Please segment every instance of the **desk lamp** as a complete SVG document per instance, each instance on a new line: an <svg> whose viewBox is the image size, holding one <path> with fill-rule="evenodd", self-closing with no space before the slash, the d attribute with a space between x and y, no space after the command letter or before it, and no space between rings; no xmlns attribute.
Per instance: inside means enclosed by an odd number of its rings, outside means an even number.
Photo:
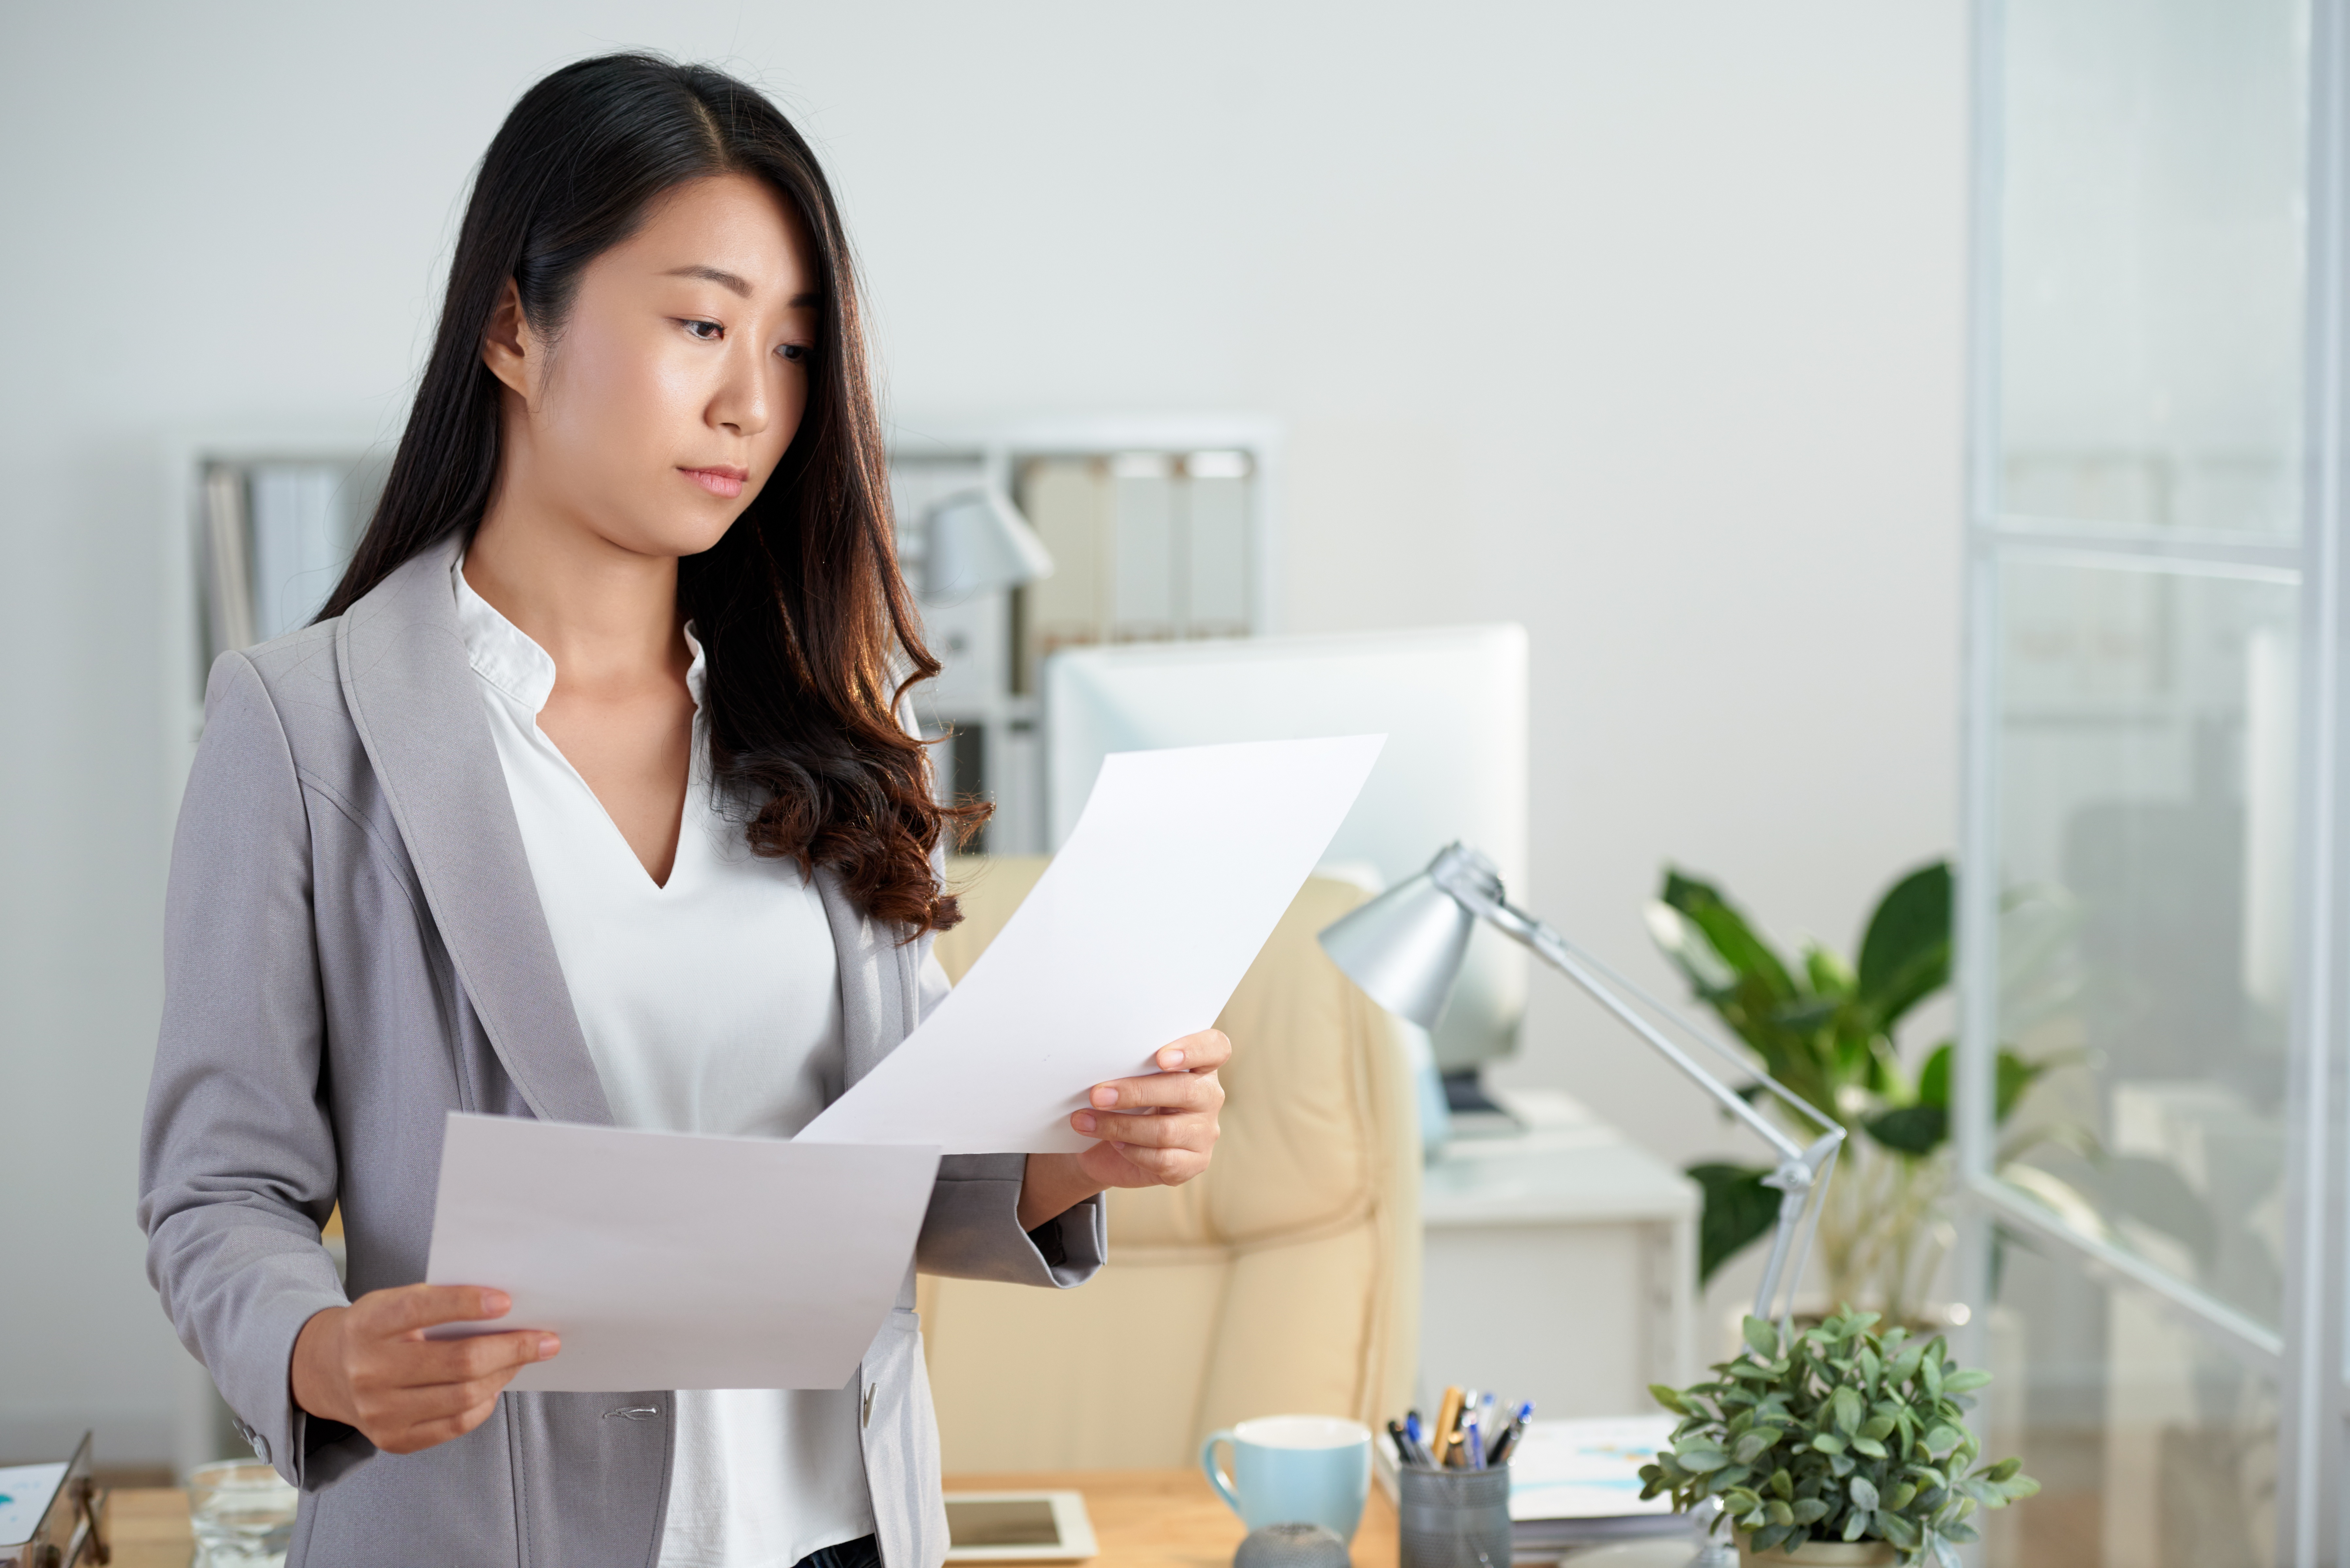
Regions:
<svg viewBox="0 0 2350 1568"><path fill-rule="evenodd" d="M927 511L922 592L933 601L953 599L1021 586L1051 576L1055 566L1051 554L1027 519L1002 492L988 485L956 492L937 501Z"/></svg>
<svg viewBox="0 0 2350 1568"><path fill-rule="evenodd" d="M1496 867L1475 849L1456 842L1440 850L1428 868L1323 929L1318 940L1334 961L1374 1001L1425 1028L1433 1028L1450 996L1473 928L1482 919L1568 977L1778 1152L1781 1162L1764 1182L1783 1193L1773 1242L1755 1300L1754 1315L1786 1324L1845 1129L1767 1075L1759 1075L1761 1085L1825 1130L1808 1147L1799 1145L1695 1060L1618 993L1627 991L1673 1027L1751 1071L1751 1067L1720 1042L1538 919L1508 903Z"/></svg>

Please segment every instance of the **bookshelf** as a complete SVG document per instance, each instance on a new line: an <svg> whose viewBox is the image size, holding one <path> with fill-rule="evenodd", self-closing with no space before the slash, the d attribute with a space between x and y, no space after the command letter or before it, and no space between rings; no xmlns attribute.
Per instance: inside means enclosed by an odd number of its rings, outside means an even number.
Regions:
<svg viewBox="0 0 2350 1568"><path fill-rule="evenodd" d="M979 483L1001 488L1028 514L1057 561L1054 576L1030 587L920 603L928 640L945 668L917 704L926 733L937 739L941 792L993 798L999 808L981 846L1000 854L1048 849L1040 689L1043 662L1063 647L1259 635L1274 628L1274 495L1280 442L1271 421L1231 414L942 421L899 426L891 443L892 495L901 559L910 581L921 582L924 516L931 504ZM199 732L206 673L218 652L265 640L307 622L336 582L382 486L391 450L371 433L332 429L192 434L172 441L164 471L174 478L164 509L163 709L166 840Z"/></svg>
<svg viewBox="0 0 2350 1568"><path fill-rule="evenodd" d="M1000 487L1027 516L1055 559L1054 575L1026 587L956 601L921 603L927 641L946 669L917 699L924 733L939 738L941 792L993 798L998 810L973 851L1024 855L1050 850L1043 664L1063 648L1263 635L1274 629L1279 429L1270 420L1241 415L1075 417L998 421L900 421L892 440L892 482L901 555L911 580L920 581L921 514L931 502L977 483Z"/></svg>

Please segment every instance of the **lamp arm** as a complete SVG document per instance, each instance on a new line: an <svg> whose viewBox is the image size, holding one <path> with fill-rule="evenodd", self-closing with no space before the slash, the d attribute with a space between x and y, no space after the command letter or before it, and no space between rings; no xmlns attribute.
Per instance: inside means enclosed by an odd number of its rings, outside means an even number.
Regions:
<svg viewBox="0 0 2350 1568"><path fill-rule="evenodd" d="M1559 943L1584 966L1645 1005L1688 1037L1745 1071L1753 1072L1750 1063L1709 1029L1701 1027L1586 949L1553 931ZM1766 1089L1788 1107L1825 1131L1838 1125L1813 1105L1766 1075L1757 1073L1755 1085Z"/></svg>
<svg viewBox="0 0 2350 1568"><path fill-rule="evenodd" d="M1777 1149L1785 1160L1801 1162L1805 1153L1802 1146L1762 1116L1746 1099L1716 1077L1581 963L1561 936L1539 919L1505 902L1496 901L1476 910L1491 924L1522 944L1567 977L1715 1099L1729 1113Z"/></svg>
<svg viewBox="0 0 2350 1568"><path fill-rule="evenodd" d="M1540 919L1498 898L1465 896L1460 888L1449 888L1469 909L1565 975L1781 1155L1781 1162L1763 1182L1783 1193L1770 1253L1756 1294L1753 1314L1789 1328L1796 1293L1824 1205L1825 1186L1846 1132L1766 1075L1757 1075L1763 1085L1825 1128L1808 1147L1801 1146L1672 1041L1597 976L1565 939ZM1707 1038L1644 992L1641 997L1685 1031Z"/></svg>
<svg viewBox="0 0 2350 1568"><path fill-rule="evenodd" d="M1802 1230L1800 1245L1797 1249L1788 1278L1788 1309L1791 1314L1794 1287L1800 1282L1825 1201L1827 1188L1842 1146L1841 1128L1832 1138L1825 1137L1807 1153L1807 1158L1824 1149L1825 1158L1818 1159L1810 1189L1803 1195L1807 1206L1812 1206L1808 1223ZM1778 1280L1766 1276L1757 1301L1767 1305ZM1773 1315L1766 1312L1759 1312L1758 1315ZM1783 1327L1785 1314L1780 1316ZM1783 1211L1787 1200L1783 1198Z"/></svg>
<svg viewBox="0 0 2350 1568"><path fill-rule="evenodd" d="M1826 1180L1847 1133L1837 1120L1763 1074L1759 1084L1823 1129L1806 1147L1764 1117L1751 1101L1710 1072L1621 994L1628 991L1679 1033L1733 1061L1730 1047L1595 958L1584 954L1542 920L1508 902L1493 863L1457 841L1440 852L1422 876L1430 888L1399 888L1377 902L1392 905L1378 941L1360 934L1332 954L1371 994L1430 1023L1460 965L1470 929L1460 918L1488 922L1573 981L1781 1157L1762 1183L1782 1194L1773 1240L1756 1298L1755 1315L1789 1327L1795 1293L1825 1205ZM1455 908L1435 915L1439 929L1421 912L1430 888L1449 897ZM1364 910L1330 928L1326 936L1365 918ZM1783 1279L1786 1282L1784 1304L1773 1312Z"/></svg>

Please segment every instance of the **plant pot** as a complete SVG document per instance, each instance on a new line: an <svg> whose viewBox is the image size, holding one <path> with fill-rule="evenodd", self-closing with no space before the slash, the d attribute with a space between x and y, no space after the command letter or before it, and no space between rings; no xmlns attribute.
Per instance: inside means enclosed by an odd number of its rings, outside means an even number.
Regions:
<svg viewBox="0 0 2350 1568"><path fill-rule="evenodd" d="M1851 1542L1806 1542L1794 1553L1780 1550L1755 1553L1743 1534L1737 1541L1741 1568L1891 1568L1899 1562L1898 1550L1888 1542L1877 1540Z"/></svg>

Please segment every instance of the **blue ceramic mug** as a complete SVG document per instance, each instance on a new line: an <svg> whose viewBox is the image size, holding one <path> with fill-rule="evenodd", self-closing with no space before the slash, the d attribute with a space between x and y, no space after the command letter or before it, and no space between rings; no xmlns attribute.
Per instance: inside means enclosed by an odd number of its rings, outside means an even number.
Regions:
<svg viewBox="0 0 2350 1568"><path fill-rule="evenodd" d="M1350 1542L1366 1502L1371 1470L1371 1433L1364 1424L1338 1417L1297 1415L1257 1417L1211 1434L1201 1448L1201 1465L1211 1486L1252 1531L1273 1523L1308 1522L1321 1525ZM1216 1465L1214 1450L1220 1442L1231 1446L1233 1470L1229 1476Z"/></svg>

